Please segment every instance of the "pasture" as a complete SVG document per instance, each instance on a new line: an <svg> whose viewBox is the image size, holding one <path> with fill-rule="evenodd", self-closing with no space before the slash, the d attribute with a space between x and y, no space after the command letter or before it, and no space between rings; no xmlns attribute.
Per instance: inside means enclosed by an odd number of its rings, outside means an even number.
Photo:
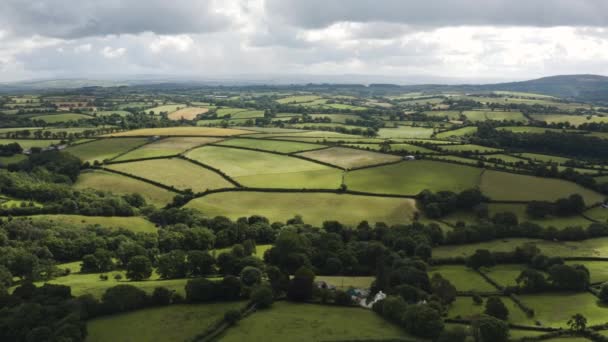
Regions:
<svg viewBox="0 0 608 342"><path fill-rule="evenodd" d="M577 313L583 314L587 319L587 325L593 325L606 323L606 314L608 314L608 307L598 304L598 298L589 293L584 292L582 293L558 293L525 295L520 295L519 298L527 305L535 309L535 314L534 319L539 321L545 326L561 328L567 327L566 323L571 316Z"/></svg>
<svg viewBox="0 0 608 342"><path fill-rule="evenodd" d="M560 123L567 122L574 126L578 126L585 123L604 123L608 122L608 117L604 116L584 115L553 114L532 114L531 117L539 121L543 121L549 123Z"/></svg>
<svg viewBox="0 0 608 342"><path fill-rule="evenodd" d="M246 305L242 302L226 302L228 303L183 304L144 309L131 312L98 318L88 321L87 326L88 334L86 342L103 342L112 341L139 342L159 340L168 341L186 341L201 333L222 318L225 312L232 309L240 309Z"/></svg>
<svg viewBox="0 0 608 342"><path fill-rule="evenodd" d="M302 103L311 102L320 98L320 96L314 95L295 95L276 100L276 102L283 104L292 104L297 103L295 104Z"/></svg>
<svg viewBox="0 0 608 342"><path fill-rule="evenodd" d="M349 225L356 225L367 219L370 223L383 222L389 224L406 223L411 222L413 215L417 211L414 200L410 199L392 198L326 193L289 193L247 192L239 191L211 194L191 201L184 207L197 209L206 215L212 217L221 215L236 219L240 217L257 214L265 216L271 221L285 221L297 215L301 215L306 223L319 225L328 220L336 220Z"/></svg>
<svg viewBox="0 0 608 342"><path fill-rule="evenodd" d="M360 308L338 307L310 304L303 304L284 302L276 302L270 310L261 310L244 319L230 329L220 337L221 341L229 342L254 341L264 341L275 342L284 341L288 335L290 341L297 342L304 342L325 340L388 339L410 338L397 326L384 320L378 315L371 311Z"/></svg>
<svg viewBox="0 0 608 342"><path fill-rule="evenodd" d="M188 108L183 108L169 113L168 118L171 120L179 120L183 119L188 120L192 120L196 118L199 114L204 114L208 112L209 110L208 108L192 107L186 107Z"/></svg>
<svg viewBox="0 0 608 342"><path fill-rule="evenodd" d="M136 149L118 157L114 161L120 161L144 158L167 156L176 155L192 148L215 142L221 141L221 138L193 137L168 137L142 146Z"/></svg>
<svg viewBox="0 0 608 342"><path fill-rule="evenodd" d="M313 151L298 153L297 155L316 160L333 165L348 169L386 163L396 162L402 159L401 157L392 155L369 151L340 147L331 147L331 148Z"/></svg>
<svg viewBox="0 0 608 342"><path fill-rule="evenodd" d="M420 127L404 126L399 126L396 128L382 128L378 130L378 136L385 139L390 138L430 138L434 132L433 128Z"/></svg>
<svg viewBox="0 0 608 342"><path fill-rule="evenodd" d="M314 281L324 281L327 283L337 287L339 289L360 288L367 289L371 287L376 277L366 276L316 276Z"/></svg>
<svg viewBox="0 0 608 342"><path fill-rule="evenodd" d="M162 113L165 113L169 114L171 113L187 107L185 104L166 104L168 105L163 105L151 108L146 109L147 114L148 113L152 113L158 115Z"/></svg>
<svg viewBox="0 0 608 342"><path fill-rule="evenodd" d="M217 145L226 146L241 147L257 149L274 152L289 153L312 150L326 147L323 145L301 142L281 141L257 139L252 139L236 138L227 140L217 143Z"/></svg>
<svg viewBox="0 0 608 342"><path fill-rule="evenodd" d="M470 319L477 315L484 313L485 305L477 305L472 301L472 297L457 297L455 301L449 306L447 317L454 319ZM514 324L518 324L532 326L534 325L534 318L529 318L515 303L515 302L508 297L501 297L502 302L504 303L509 313L507 322ZM487 299L488 298L484 298L484 304Z"/></svg>
<svg viewBox="0 0 608 342"><path fill-rule="evenodd" d="M516 280L520 274L526 267L525 265L513 264L499 264L501 265L496 265L489 268L485 268L481 271L502 286L516 286L517 284Z"/></svg>
<svg viewBox="0 0 608 342"><path fill-rule="evenodd" d="M473 270L464 266L458 265L444 265L438 266L431 267L428 271L430 278L433 274L438 273L446 279L447 279L455 286L458 291L466 291L489 292L496 291L496 288L489 283Z"/></svg>
<svg viewBox="0 0 608 342"><path fill-rule="evenodd" d="M112 164L105 167L109 169L118 171L134 175L160 183L180 190L191 189L195 192L202 192L213 189L234 187L231 183L215 172L185 160L174 158L172 159L155 159L123 163Z"/></svg>
<svg viewBox="0 0 608 342"><path fill-rule="evenodd" d="M544 178L511 173L488 170L482 174L480 186L482 192L493 200L518 200L522 201L543 200L554 201L560 198L567 197L572 194L580 194L584 199L586 204L589 205L602 201L604 197L600 194L574 183L559 179Z"/></svg>
<svg viewBox="0 0 608 342"><path fill-rule="evenodd" d="M476 122L484 121L489 120L498 120L496 121L509 120L522 122L526 122L528 121L521 112L506 112L502 111L480 110L474 110L470 111L464 111L462 115L466 116L469 121Z"/></svg>
<svg viewBox="0 0 608 342"><path fill-rule="evenodd" d="M403 151L414 154L434 154L438 153L437 151L429 149L429 148L419 146L406 143L395 143L397 144L392 144L390 145L391 149L391 151L398 152L403 152Z"/></svg>
<svg viewBox="0 0 608 342"><path fill-rule="evenodd" d="M24 149L30 149L36 147L44 148L52 145L56 145L60 143L60 140L48 139L0 139L0 145L4 145L8 144L17 143Z"/></svg>
<svg viewBox="0 0 608 342"><path fill-rule="evenodd" d="M435 134L435 137L439 139L445 139L451 137L459 137L473 134L477 132L477 127L475 126L466 126L468 127L464 127L452 130L445 131Z"/></svg>
<svg viewBox="0 0 608 342"><path fill-rule="evenodd" d="M160 207L164 206L170 202L177 193L172 192L163 188L132 178L113 173L98 170L82 172L74 186L80 189L89 188L101 191L111 191L116 194L126 194L139 193L146 199L147 203Z"/></svg>
<svg viewBox="0 0 608 342"><path fill-rule="evenodd" d="M33 120L38 120L43 121L46 123L51 124L72 121L85 120L92 119L92 116L88 115L81 114L75 113L64 113L60 114L43 115L37 116L30 118Z"/></svg>
<svg viewBox="0 0 608 342"><path fill-rule="evenodd" d="M438 148L441 150L449 152L460 152L481 153L491 153L500 152L501 150L499 149L471 144L467 144L459 145L456 144L452 145L440 145Z"/></svg>
<svg viewBox="0 0 608 342"><path fill-rule="evenodd" d="M292 157L263 152L212 146L207 146L187 152L186 157L206 164L221 170L234 179L245 186L254 187L281 188L324 188L337 189L341 181L343 171L316 163Z"/></svg>
<svg viewBox="0 0 608 342"><path fill-rule="evenodd" d="M490 203L488 206L489 216L491 217L498 213L509 212L514 213L518 218L518 222L531 222L545 227L549 227L551 226L560 229L573 226L586 227L593 222L579 215L565 216L558 217L550 215L544 218L533 218L526 214L526 205L522 204L514 204Z"/></svg>
<svg viewBox="0 0 608 342"><path fill-rule="evenodd" d="M149 141L144 138L114 138L110 139L102 139L82 144L71 146L65 149L65 151L77 157L84 162L92 162L96 160L102 162L105 160L114 158L121 154L129 151L147 143Z"/></svg>
<svg viewBox="0 0 608 342"><path fill-rule="evenodd" d="M434 191L448 190L457 192L475 187L478 183L481 170L473 167L433 161L417 160L415 161L405 161L401 163L353 171L346 174L345 181L350 190L378 193L409 195L416 195L426 189Z"/></svg>
<svg viewBox="0 0 608 342"><path fill-rule="evenodd" d="M90 226L100 226L106 228L114 228L112 229L123 228L134 232L149 233L156 233L157 229L153 223L140 216L123 217L91 216L55 214L57 215L39 215L29 216L28 218L35 222L39 221L57 223L78 228L84 228Z"/></svg>
<svg viewBox="0 0 608 342"><path fill-rule="evenodd" d="M146 128L129 131L109 134L109 136L119 137L158 136L220 136L218 137L246 134L250 134L253 132L240 129L231 129L208 127L189 127L175 127L153 128Z"/></svg>

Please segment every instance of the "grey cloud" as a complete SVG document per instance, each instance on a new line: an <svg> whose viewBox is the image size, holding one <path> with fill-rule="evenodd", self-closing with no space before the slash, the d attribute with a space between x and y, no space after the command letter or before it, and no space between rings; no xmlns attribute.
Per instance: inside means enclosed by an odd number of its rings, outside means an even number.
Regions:
<svg viewBox="0 0 608 342"><path fill-rule="evenodd" d="M549 27L554 26L608 26L608 1L602 0L423 0L311 0L266 0L267 13L275 16L284 22L307 28L324 27L336 22L367 22L380 21L433 27L467 25L500 25Z"/></svg>
<svg viewBox="0 0 608 342"><path fill-rule="evenodd" d="M145 32L152 32L160 34L197 33L211 32L226 28L231 24L229 18L214 11L211 1L201 0L149 0L145 1L125 0L32 0L25 1L17 0L1 0L0 5L0 30L6 29L17 35L38 35L71 39L90 36L100 36L114 34L135 34Z"/></svg>

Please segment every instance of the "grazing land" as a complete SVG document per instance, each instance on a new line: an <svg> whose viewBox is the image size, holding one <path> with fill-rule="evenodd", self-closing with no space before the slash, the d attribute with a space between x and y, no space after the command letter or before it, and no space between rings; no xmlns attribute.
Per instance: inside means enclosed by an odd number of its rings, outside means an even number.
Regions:
<svg viewBox="0 0 608 342"><path fill-rule="evenodd" d="M144 145L134 150L122 155L115 159L115 161L120 161L144 158L148 158L166 156L171 156L179 154L187 150L200 146L221 141L221 138L191 137L168 137L155 142Z"/></svg>
<svg viewBox="0 0 608 342"><path fill-rule="evenodd" d="M117 137L140 136L221 136L229 136L245 134L250 134L253 132L239 129L229 129L209 127L167 127L165 128L147 128L130 131L110 134L113 136Z"/></svg>
<svg viewBox="0 0 608 342"><path fill-rule="evenodd" d="M305 142L280 141L256 139L241 139L237 138L223 141L217 144L224 146L242 147L263 150L272 152L289 153L318 149L325 147L324 145L304 143Z"/></svg>
<svg viewBox="0 0 608 342"><path fill-rule="evenodd" d="M374 165L379 164L396 162L402 159L400 157L391 155L368 151L363 151L355 149L339 147L332 147L332 148L300 153L297 155L301 156L344 168L348 169Z"/></svg>
<svg viewBox="0 0 608 342"><path fill-rule="evenodd" d="M112 138L110 139L102 139L69 147L65 151L79 158L84 162L92 162L97 161L102 162L105 160L114 158L120 155L145 144L149 141L145 138Z"/></svg>
<svg viewBox="0 0 608 342"><path fill-rule="evenodd" d="M60 214L56 215L37 215L28 217L34 222L38 221L55 222L70 226L77 228L84 228L90 226L98 226L117 229L118 228L123 228L134 232L151 233L156 233L157 229L153 223L139 216L123 217L90 216L76 215L65 215Z"/></svg>
<svg viewBox="0 0 608 342"><path fill-rule="evenodd" d="M180 120L182 119L191 120L195 118L199 115L207 113L209 110L208 108L190 107L186 108L180 109L179 110L169 113L168 118L172 120Z"/></svg>

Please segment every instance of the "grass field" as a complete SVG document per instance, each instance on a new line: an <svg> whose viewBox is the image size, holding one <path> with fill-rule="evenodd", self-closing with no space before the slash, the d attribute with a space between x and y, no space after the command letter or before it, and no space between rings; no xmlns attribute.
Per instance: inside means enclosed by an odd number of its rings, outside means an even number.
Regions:
<svg viewBox="0 0 608 342"><path fill-rule="evenodd" d="M444 139L450 137L458 137L473 134L477 132L477 127L475 126L466 126L468 127L463 127L458 129L446 131L439 133L438 133L434 136L439 139Z"/></svg>
<svg viewBox="0 0 608 342"><path fill-rule="evenodd" d="M526 212L526 205L522 204L513 204L491 203L488 206L490 218L497 213L510 212L517 215L519 222L531 222L546 227L552 226L559 229L571 226L577 226L586 227L592 222L579 215L577 215L562 217L549 216L541 219L533 218L529 217Z"/></svg>
<svg viewBox="0 0 608 342"><path fill-rule="evenodd" d="M145 198L148 203L158 206L163 206L172 201L172 199L178 194L148 183L125 176L120 175L108 172L95 170L81 173L77 181L74 186L81 189L86 188L90 188L102 191L111 191L117 194L126 194L139 193Z"/></svg>
<svg viewBox="0 0 608 342"><path fill-rule="evenodd" d="M37 215L28 217L34 222L38 221L53 222L59 223L65 225L73 226L77 228L83 228L92 225L97 225L108 228L124 228L135 232L152 233L156 233L157 229L153 223L142 217L137 216L127 217L115 217L95 216L67 215L58 214L56 215Z"/></svg>
<svg viewBox="0 0 608 342"><path fill-rule="evenodd" d="M125 154L115 159L117 161L154 157L167 156L179 154L189 149L206 144L217 142L221 140L221 138L193 137L169 137L143 146Z"/></svg>
<svg viewBox="0 0 608 342"><path fill-rule="evenodd" d="M593 219L604 223L608 222L608 208L604 208L600 206L601 207L596 207L589 210L584 213L587 216Z"/></svg>
<svg viewBox="0 0 608 342"><path fill-rule="evenodd" d="M108 111L99 111L95 112L96 116L109 116L115 114L122 116L126 116L130 114L130 112L122 110L110 110Z"/></svg>
<svg viewBox="0 0 608 342"><path fill-rule="evenodd" d="M30 118L33 120L40 120L46 123L55 123L71 121L76 121L85 119L92 119L92 116L82 114L74 113L62 113L64 114L59 114L45 115L37 116Z"/></svg>
<svg viewBox="0 0 608 342"><path fill-rule="evenodd" d="M180 190L191 189L195 192L201 192L213 189L234 187L233 185L217 173L185 160L175 158L171 159L157 159L107 165L107 168L142 177Z"/></svg>
<svg viewBox="0 0 608 342"><path fill-rule="evenodd" d="M515 264L500 264L483 270L484 273L499 284L503 286L516 286L517 284L516 280L522 271L527 268L523 265Z"/></svg>
<svg viewBox="0 0 608 342"><path fill-rule="evenodd" d="M158 115L161 113L171 113L187 107L185 104L171 104L167 105L163 105L147 109L146 110L147 113L154 112L154 114Z"/></svg>
<svg viewBox="0 0 608 342"><path fill-rule="evenodd" d="M242 119L257 118L264 117L264 111L260 110L243 110L245 111L240 111L233 114L231 116L232 119Z"/></svg>
<svg viewBox="0 0 608 342"><path fill-rule="evenodd" d="M433 133L433 128L419 127L404 126L400 126L396 128L383 128L379 129L378 134L379 138L430 138Z"/></svg>
<svg viewBox="0 0 608 342"><path fill-rule="evenodd" d="M283 104L297 103L301 103L310 102L316 100L320 98L320 96L314 95L297 95L295 96L291 96L283 98L276 100L276 102Z"/></svg>
<svg viewBox="0 0 608 342"><path fill-rule="evenodd" d="M83 144L68 147L64 150L84 161L92 162L96 160L103 161L107 159L111 159L119 155L144 144L147 143L147 139L143 138L114 138L110 139L103 139Z"/></svg>
<svg viewBox="0 0 608 342"><path fill-rule="evenodd" d="M547 132L547 131L552 132L562 133L565 132L575 132L575 130L555 129L543 127L523 126L513 126L509 127L501 127L497 128L498 130L509 131L516 133L532 133L541 134Z"/></svg>
<svg viewBox="0 0 608 342"><path fill-rule="evenodd" d="M439 148L444 151L451 152L466 152L483 153L487 153L500 152L501 150L499 149L471 144L465 144L461 145L441 145Z"/></svg>
<svg viewBox="0 0 608 342"><path fill-rule="evenodd" d="M426 189L437 191L447 190L454 191L460 191L475 187L478 182L481 170L473 167L432 161L408 161L396 164L348 172L346 176L346 183L349 189L353 190L380 193L415 195Z"/></svg>
<svg viewBox="0 0 608 342"><path fill-rule="evenodd" d="M483 175L481 179L480 187L483 193L494 200L520 200L524 201L541 200L553 201L562 198L567 197L572 194L580 194L584 199L586 204L589 205L603 200L604 196L574 183L563 180L545 178L487 170Z"/></svg>
<svg viewBox="0 0 608 342"><path fill-rule="evenodd" d="M278 141L272 140L252 139L234 138L236 139L231 139L220 142L218 145L227 146L243 147L252 148L275 152L288 153L318 149L324 147L323 145L306 143L302 142Z"/></svg>
<svg viewBox="0 0 608 342"><path fill-rule="evenodd" d="M298 155L312 159L339 166L347 169L384 163L400 161L403 158L397 156L369 151L364 151L356 149L337 147L332 147L332 148L300 153Z"/></svg>
<svg viewBox="0 0 608 342"><path fill-rule="evenodd" d="M370 288L372 284L376 277L356 276L316 276L314 281L324 281L329 284L333 285L340 289L357 288Z"/></svg>
<svg viewBox="0 0 608 342"><path fill-rule="evenodd" d="M0 157L0 167L5 167L5 166L10 164L17 163L26 159L27 159L27 156L22 154L16 154L16 155L5 157Z"/></svg>
<svg viewBox="0 0 608 342"><path fill-rule="evenodd" d="M279 342L288 340L294 342L345 340L385 339L410 338L400 328L384 320L372 311L359 308L335 307L310 304L300 304L284 302L276 302L271 309L258 311L228 330L219 340L226 342L259 341Z"/></svg>
<svg viewBox="0 0 608 342"><path fill-rule="evenodd" d="M245 134L250 134L253 132L239 129L229 129L209 127L166 127L164 128L147 128L110 134L110 136L122 137L135 136L229 136Z"/></svg>
<svg viewBox="0 0 608 342"><path fill-rule="evenodd" d="M422 154L434 154L438 153L437 151L424 147L414 145L405 143L397 143L395 144L391 144L391 151L406 151L413 154L417 153Z"/></svg>
<svg viewBox="0 0 608 342"><path fill-rule="evenodd" d="M0 139L0 145L4 145L13 143L17 143L24 149L29 149L33 147L39 147L43 148L52 145L60 144L60 140L50 140L42 139L38 140L34 139Z"/></svg>
<svg viewBox="0 0 608 342"><path fill-rule="evenodd" d="M222 318L225 312L232 309L239 309L246 304L242 302L228 302L226 303L212 303L192 305L181 304L164 307L150 308L122 314L113 315L94 319L87 323L88 335L86 341L91 342L123 341L128 342L169 341L186 341L203 332L210 326Z"/></svg>
<svg viewBox="0 0 608 342"><path fill-rule="evenodd" d="M500 121L504 120L508 120L522 122L526 122L529 120L520 112L505 112L501 111L481 110L476 110L472 111L464 111L463 114L471 121L476 122L490 120Z"/></svg>
<svg viewBox="0 0 608 342"><path fill-rule="evenodd" d="M529 242L535 243L545 255L549 256L574 257L608 257L608 238L599 238L591 239L575 242L558 242L534 239L518 238L511 238L486 242L460 245L440 246L433 249L433 257L440 258L466 256L473 254L478 249L487 249L496 252L508 252L512 251L517 247Z"/></svg>
<svg viewBox="0 0 608 342"><path fill-rule="evenodd" d="M481 276L471 269L460 265L443 265L441 266L436 266L429 269L429 277L436 273L440 274L454 285L458 291L480 291L485 292L492 291L496 291L497 289L482 278Z"/></svg>
<svg viewBox="0 0 608 342"><path fill-rule="evenodd" d="M342 174L340 170L316 163L296 158L269 153L212 146L208 146L191 150L185 155L188 157L219 169L245 186L254 187L293 188L327 188L336 189L340 185Z"/></svg>
<svg viewBox="0 0 608 342"><path fill-rule="evenodd" d="M543 121L549 123L553 123L568 122L575 127L584 123L604 123L608 122L608 117L604 116L605 117L596 116L578 115L556 114L534 114L530 116L536 120Z"/></svg>
<svg viewBox="0 0 608 342"><path fill-rule="evenodd" d="M505 163L512 163L514 164L520 162L527 163L527 160L513 156L506 154L502 154L498 153L496 154L491 154L485 155L483 156L487 159L485 160L490 160L495 159L503 161Z"/></svg>
<svg viewBox="0 0 608 342"><path fill-rule="evenodd" d="M209 195L189 201L186 207L198 209L206 215L211 216L223 215L234 219L255 214L266 216L270 221L284 221L300 214L306 223L319 225L326 220L337 220L345 224L355 225L366 219L371 223L382 222L389 224L405 223L410 222L416 209L414 200L409 199L391 198L322 193L289 193L245 192L226 192Z"/></svg>
<svg viewBox="0 0 608 342"><path fill-rule="evenodd" d="M182 119L191 120L196 119L197 115L206 113L210 110L206 108L194 107L186 107L188 108L184 108L171 112L167 117L171 120L178 120Z"/></svg>
<svg viewBox="0 0 608 342"><path fill-rule="evenodd" d="M447 318L466 319L471 319L472 317L483 313L485 309L485 298L484 300L484 304L480 305L475 305L471 297L457 297L455 301L449 306ZM518 324L532 326L534 325L534 318L528 318L526 314L508 297L501 297L501 299L509 311L508 322L514 324Z"/></svg>
<svg viewBox="0 0 608 342"><path fill-rule="evenodd" d="M587 319L587 326L606 323L608 311L608 307L598 304L598 298L589 293L552 293L550 294L519 295L519 298L527 305L535 309L535 314L534 319L540 321L544 326L557 327L567 327L566 323L574 314L579 313L583 314Z"/></svg>
<svg viewBox="0 0 608 342"><path fill-rule="evenodd" d="M590 272L590 279L591 283L603 283L608 281L608 262L598 261L567 261L566 264L581 264L585 266Z"/></svg>

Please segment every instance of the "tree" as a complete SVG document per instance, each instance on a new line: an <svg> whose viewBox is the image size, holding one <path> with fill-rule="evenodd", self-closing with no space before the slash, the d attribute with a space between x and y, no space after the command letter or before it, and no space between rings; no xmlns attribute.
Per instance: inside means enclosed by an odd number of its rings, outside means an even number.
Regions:
<svg viewBox="0 0 608 342"><path fill-rule="evenodd" d="M204 302L211 301L216 299L216 288L215 284L211 281L202 277L197 279L192 279L187 281L185 288L186 296L186 300L189 302Z"/></svg>
<svg viewBox="0 0 608 342"><path fill-rule="evenodd" d="M407 331L416 336L427 338L434 338L438 337L444 327L443 320L439 312L427 304L418 304L414 305L408 305L402 318L402 323Z"/></svg>
<svg viewBox="0 0 608 342"><path fill-rule="evenodd" d="M600 300L604 303L608 303L608 283L603 283L600 290L599 295Z"/></svg>
<svg viewBox="0 0 608 342"><path fill-rule="evenodd" d="M437 340L437 342L463 342L466 340L467 336L467 332L464 328L459 326L455 326L454 328L448 329L443 330L443 331Z"/></svg>
<svg viewBox="0 0 608 342"><path fill-rule="evenodd" d="M192 250L188 251L186 265L187 271L190 276L203 276L211 274L214 272L214 266L216 262L214 257L207 252L198 250Z"/></svg>
<svg viewBox="0 0 608 342"><path fill-rule="evenodd" d="M587 320L582 314L578 313L577 313L570 318L567 323L571 331L580 332L586 330Z"/></svg>
<svg viewBox="0 0 608 342"><path fill-rule="evenodd" d="M549 279L555 288L561 290L585 291L589 284L589 271L582 265L553 265L548 269Z"/></svg>
<svg viewBox="0 0 608 342"><path fill-rule="evenodd" d="M489 250L481 249L477 249L474 254L469 257L466 261L467 266L477 270L481 267L490 267L495 264L495 260L493 254Z"/></svg>
<svg viewBox="0 0 608 342"><path fill-rule="evenodd" d="M273 291L269 286L265 285L260 285L253 289L251 293L251 301L256 304L257 308L266 308L270 307L273 303L274 299Z"/></svg>
<svg viewBox="0 0 608 342"><path fill-rule="evenodd" d="M496 342L507 342L509 338L509 327L506 322L491 316L482 314L477 317L473 322L471 328L471 332L476 342L485 342L489 341Z"/></svg>
<svg viewBox="0 0 608 342"><path fill-rule="evenodd" d="M508 310L502 301L499 297L490 297L486 302L485 311L483 312L487 315L506 321L509 314Z"/></svg>
<svg viewBox="0 0 608 342"><path fill-rule="evenodd" d="M151 276L152 272L152 265L149 259L142 255L132 257L127 265L126 277L131 280L135 281L139 281L147 279Z"/></svg>
<svg viewBox="0 0 608 342"><path fill-rule="evenodd" d="M241 314L238 310L234 309L230 309L232 310L228 310L224 315L224 319L229 325L233 325L237 323L240 319L241 318Z"/></svg>
<svg viewBox="0 0 608 342"><path fill-rule="evenodd" d="M157 270L159 274L162 278L167 279L181 278L185 277L187 272L186 255L185 251L179 250L174 250L164 254L160 255L158 258L158 266Z"/></svg>
<svg viewBox="0 0 608 342"><path fill-rule="evenodd" d="M262 276L262 272L257 268L255 267L247 266L242 269L240 276L242 283L246 286L252 286L258 284L261 280Z"/></svg>
<svg viewBox="0 0 608 342"><path fill-rule="evenodd" d="M295 272L293 279L292 278L290 282L287 295L290 300L297 301L306 301L312 298L314 282L315 275L313 271L306 267L303 266Z"/></svg>
<svg viewBox="0 0 608 342"><path fill-rule="evenodd" d="M443 305L449 305L456 299L457 291L454 285L448 280L442 277L440 273L435 273L431 279L431 287L433 294L437 295L440 299Z"/></svg>
<svg viewBox="0 0 608 342"><path fill-rule="evenodd" d="M153 291L151 298L151 301L153 305L163 306L168 305L171 303L171 299L174 292L164 287L156 287Z"/></svg>
<svg viewBox="0 0 608 342"><path fill-rule="evenodd" d="M102 296L101 301L106 312L113 313L133 310L141 308L145 306L147 298L146 293L142 290L134 286L128 285L117 285L106 290Z"/></svg>
<svg viewBox="0 0 608 342"><path fill-rule="evenodd" d="M538 292L542 291L548 287L548 283L543 273L533 269L524 269L520 274L516 280L517 284L526 292Z"/></svg>

